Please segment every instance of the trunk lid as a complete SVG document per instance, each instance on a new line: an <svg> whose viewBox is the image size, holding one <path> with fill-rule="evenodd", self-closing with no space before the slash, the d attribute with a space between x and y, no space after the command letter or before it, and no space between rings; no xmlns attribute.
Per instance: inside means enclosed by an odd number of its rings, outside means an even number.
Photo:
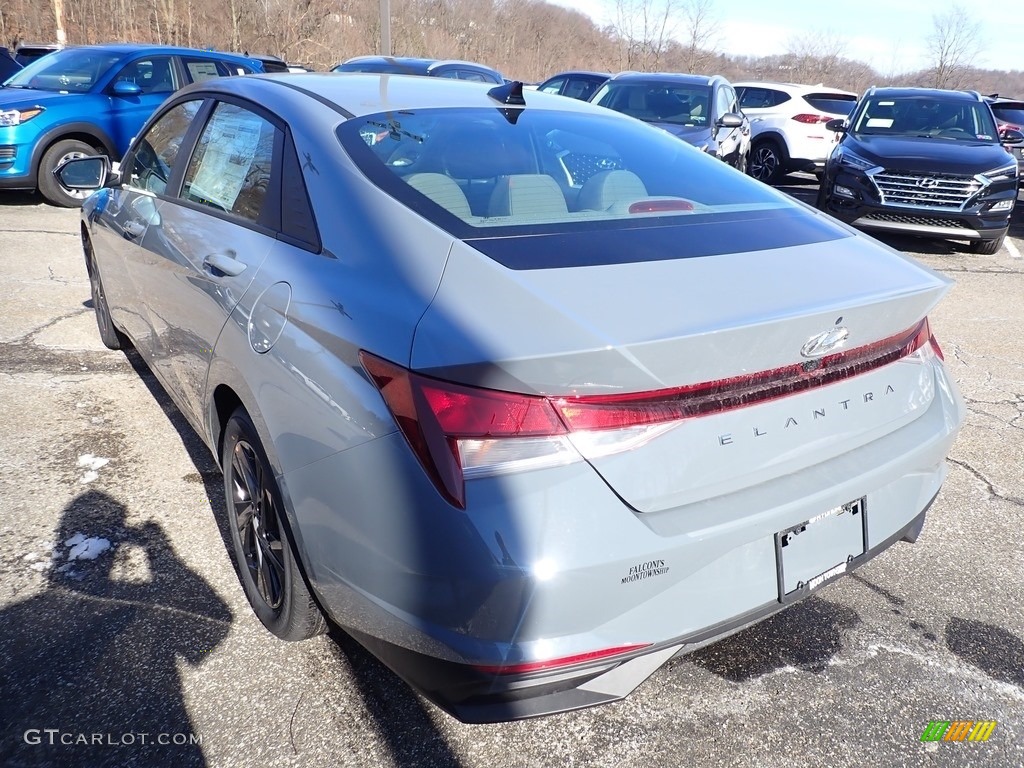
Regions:
<svg viewBox="0 0 1024 768"><path fill-rule="evenodd" d="M409 367L426 374L474 386L524 393L570 396L610 395L671 389L767 372L808 361L800 352L813 338L844 327L849 333L842 350L870 345L915 327L948 289L952 282L869 238L842 233L837 239L774 249L694 258L547 269L509 270L463 243L455 243L436 296L417 328ZM935 393L931 366L913 357L835 383L722 412L683 419L624 453L588 456L593 466L625 501L640 511L655 511L698 499L812 465L880 437L923 414Z"/></svg>

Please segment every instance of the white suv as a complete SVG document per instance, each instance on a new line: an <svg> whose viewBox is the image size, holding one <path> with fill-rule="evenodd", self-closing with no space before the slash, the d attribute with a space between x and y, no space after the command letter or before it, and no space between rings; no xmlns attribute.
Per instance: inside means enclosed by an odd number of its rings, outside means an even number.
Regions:
<svg viewBox="0 0 1024 768"><path fill-rule="evenodd" d="M734 84L742 112L751 120L752 144L748 165L750 175L763 182L774 183L791 171L809 171L820 173L838 135L826 129L825 123L833 119L847 117L856 104L857 94L820 85L812 86L783 83L746 82Z"/></svg>

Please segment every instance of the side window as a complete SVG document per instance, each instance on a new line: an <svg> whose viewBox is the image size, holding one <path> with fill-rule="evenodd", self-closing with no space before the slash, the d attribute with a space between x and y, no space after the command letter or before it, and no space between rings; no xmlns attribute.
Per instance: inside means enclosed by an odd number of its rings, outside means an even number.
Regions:
<svg viewBox="0 0 1024 768"><path fill-rule="evenodd" d="M596 89L599 83L583 79L570 79L565 88L563 95L573 98L584 100L588 99Z"/></svg>
<svg viewBox="0 0 1024 768"><path fill-rule="evenodd" d="M236 105L222 102L216 108L200 136L185 175L181 196L185 199L231 213L254 222L260 219L272 172L276 129L273 125L254 113Z"/></svg>
<svg viewBox="0 0 1024 768"><path fill-rule="evenodd" d="M542 92L558 94L560 91L565 81L564 79L557 79L547 84L542 88L540 89Z"/></svg>
<svg viewBox="0 0 1024 768"><path fill-rule="evenodd" d="M135 84L141 88L143 93L169 93L175 91L176 87L171 57L154 57L147 59L137 60L126 65L115 78L115 82L127 82Z"/></svg>
<svg viewBox="0 0 1024 768"><path fill-rule="evenodd" d="M715 112L714 119L718 120L726 113L730 111L731 103L731 96L730 89L722 87L715 92Z"/></svg>
<svg viewBox="0 0 1024 768"><path fill-rule="evenodd" d="M129 159L131 171L127 182L130 186L163 195L177 161L181 144L203 102L200 98L183 102L175 106L160 117L136 144Z"/></svg>
<svg viewBox="0 0 1024 768"><path fill-rule="evenodd" d="M243 71L241 67L237 67L218 60L192 57L187 57L182 60L190 82L197 83L214 78L249 73L248 68Z"/></svg>
<svg viewBox="0 0 1024 768"><path fill-rule="evenodd" d="M458 74L460 79L475 82L491 82L491 79L478 72L467 70L460 70Z"/></svg>

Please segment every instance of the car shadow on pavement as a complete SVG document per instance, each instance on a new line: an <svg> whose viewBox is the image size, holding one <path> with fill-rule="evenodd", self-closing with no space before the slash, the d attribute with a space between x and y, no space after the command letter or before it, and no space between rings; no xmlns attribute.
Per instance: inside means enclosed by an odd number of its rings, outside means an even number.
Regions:
<svg viewBox="0 0 1024 768"><path fill-rule="evenodd" d="M945 632L946 646L959 658L982 671L992 679L1012 684L1024 689L1024 641L1000 627L975 620L952 617L947 624Z"/></svg>
<svg viewBox="0 0 1024 768"><path fill-rule="evenodd" d="M4 191L0 196L0 206L9 207L33 207L46 205L44 198L40 195L30 191L19 190L17 191Z"/></svg>
<svg viewBox="0 0 1024 768"><path fill-rule="evenodd" d="M336 645L339 658L347 661L366 709L372 718L375 731L379 734L392 759L392 764L404 768L459 768L463 765L431 717L428 707L409 686L343 630L332 626L330 636Z"/></svg>
<svg viewBox="0 0 1024 768"><path fill-rule="evenodd" d="M742 682L765 675L785 667L794 667L805 671L822 672L832 657L841 650L843 634L861 622L859 616L853 609L812 596L764 621L737 634L689 654L685 659L732 682Z"/></svg>
<svg viewBox="0 0 1024 768"><path fill-rule="evenodd" d="M339 663L348 665L367 711L372 716L376 730L398 766L423 766L427 768L459 768L461 763L428 714L427 707L409 686L340 628L330 625L330 635L338 650ZM126 358L179 435L196 471L182 479L188 482L202 482L230 562L234 563L222 474L213 456L136 350L130 347L124 350Z"/></svg>
<svg viewBox="0 0 1024 768"><path fill-rule="evenodd" d="M105 493L90 489L76 497L64 508L50 549L31 566L48 576L45 589L1 610L0 657L3 663L0 703L0 765L205 766L200 734L194 730L185 704L178 664L200 665L229 633L232 612L207 583L179 559L161 527L153 521L130 523L126 508Z"/></svg>

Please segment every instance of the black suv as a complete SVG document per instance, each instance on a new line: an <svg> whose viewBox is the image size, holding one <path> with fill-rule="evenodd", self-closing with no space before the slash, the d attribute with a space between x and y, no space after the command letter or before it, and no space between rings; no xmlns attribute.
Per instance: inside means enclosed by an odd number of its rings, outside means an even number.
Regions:
<svg viewBox="0 0 1024 768"><path fill-rule="evenodd" d="M1024 101L993 95L986 98L994 114L1001 138L1007 130L1013 130L1020 131L1024 130ZM1017 160L1020 171L1024 174L1024 145L1018 144L1012 146L1012 152Z"/></svg>
<svg viewBox="0 0 1024 768"><path fill-rule="evenodd" d="M333 72L360 72L390 74L403 74L425 76L434 76L478 82L501 84L505 82L503 76L496 70L478 63L454 60L439 60L408 57L372 56L362 56L352 58L331 68Z"/></svg>
<svg viewBox="0 0 1024 768"><path fill-rule="evenodd" d="M589 98L591 102L655 125L744 172L747 168L751 136L750 122L740 110L736 91L724 77L687 74L624 72L611 77Z"/></svg>
<svg viewBox="0 0 1024 768"><path fill-rule="evenodd" d="M1005 146L1024 141L1024 133L1012 130L999 134L991 108L980 93L918 88L871 88L863 95L848 120L835 119L826 125L843 134L826 164L817 199L817 207L858 228L889 231L918 236L970 241L974 253L995 254L1003 244L1018 191L1018 165Z"/></svg>

